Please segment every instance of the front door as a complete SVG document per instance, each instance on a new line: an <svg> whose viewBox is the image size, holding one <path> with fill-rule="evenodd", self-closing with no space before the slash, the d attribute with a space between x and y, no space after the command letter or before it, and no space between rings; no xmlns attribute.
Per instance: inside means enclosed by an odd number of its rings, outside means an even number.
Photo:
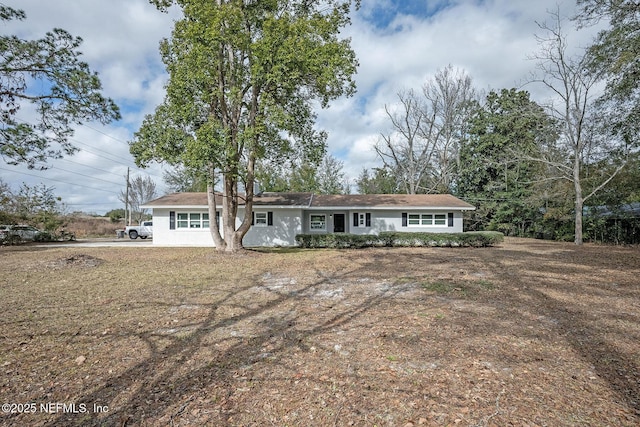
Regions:
<svg viewBox="0 0 640 427"><path fill-rule="evenodd" d="M334 233L344 233L345 231L345 214L334 214L333 216L334 218L334 222L333 220L334 226Z"/></svg>

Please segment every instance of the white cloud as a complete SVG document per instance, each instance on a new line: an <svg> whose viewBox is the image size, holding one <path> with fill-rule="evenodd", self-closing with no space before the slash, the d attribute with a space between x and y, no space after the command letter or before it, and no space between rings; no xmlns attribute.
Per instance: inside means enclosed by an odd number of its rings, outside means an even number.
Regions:
<svg viewBox="0 0 640 427"><path fill-rule="evenodd" d="M534 35L542 33L537 23L547 21L551 18L547 11L556 10L556 0L526 1L492 0L484 1L461 0L449 2L447 7L434 7L421 16L398 15L386 28L375 28L367 21L373 8L368 2L363 13L353 16L353 25L344 32L351 40L360 62L359 72L357 77L358 95L350 100L337 102L320 115L321 123L330 124L329 148L335 151L350 153L344 158L347 171L359 170L370 161L370 154L379 134L389 127L383 105L397 102L397 91L409 88L418 89L439 70L449 65L463 70L472 77L475 87L484 91L521 86L529 79L536 63L528 58L539 49ZM594 29L570 36L576 51L588 45ZM575 2L566 1L560 5L560 16L570 17L575 13ZM524 88L531 92L534 99L546 96L542 88L528 85ZM389 4L388 0L379 0L372 5ZM566 31L573 31L572 23L566 22ZM429 15L432 10L440 11Z"/></svg>

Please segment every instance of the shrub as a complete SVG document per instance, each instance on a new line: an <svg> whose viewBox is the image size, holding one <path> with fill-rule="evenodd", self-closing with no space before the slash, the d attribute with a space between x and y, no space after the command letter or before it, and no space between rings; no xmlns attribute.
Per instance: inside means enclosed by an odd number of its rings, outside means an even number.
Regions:
<svg viewBox="0 0 640 427"><path fill-rule="evenodd" d="M386 241L379 236L373 235L342 234L300 234L296 236L296 243L302 248L358 248L382 246L386 246Z"/></svg>
<svg viewBox="0 0 640 427"><path fill-rule="evenodd" d="M398 247L412 247L419 246L442 247L483 247L492 246L503 241L505 236L502 233L493 231L482 231L478 232L452 233L441 233L411 232L407 233L403 232L383 232L379 235L388 241L388 246Z"/></svg>
<svg viewBox="0 0 640 427"><path fill-rule="evenodd" d="M479 232L452 233L398 232L383 232L378 235L330 234L300 234L296 236L296 243L302 248L342 248L387 247L419 247L423 246L434 247L484 247L496 245L504 240L504 234L493 231L483 231Z"/></svg>

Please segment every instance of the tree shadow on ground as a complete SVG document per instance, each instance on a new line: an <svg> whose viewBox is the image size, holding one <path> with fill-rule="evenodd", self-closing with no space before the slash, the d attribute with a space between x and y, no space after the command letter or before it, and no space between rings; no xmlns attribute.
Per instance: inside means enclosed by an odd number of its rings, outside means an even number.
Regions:
<svg viewBox="0 0 640 427"><path fill-rule="evenodd" d="M640 287L637 282L625 281L603 272L616 270L615 257L580 257L580 252L587 253L589 249L568 247L564 251L549 253L528 253L502 251L503 258L510 259L510 265L505 265L478 251L476 261L485 265L488 270L499 273L496 278L504 283L499 299L494 292L481 297L482 303L492 306L500 313L499 318L512 320L521 319L520 330L534 336L543 336L550 344L554 341L567 343L574 352L593 368L598 377L604 380L634 416L640 422L640 360L637 353L624 352L615 346L616 338L640 340L640 313L618 312L615 301L621 298L632 301L640 300ZM624 256L630 252L617 248L605 248L606 252L618 252L616 256ZM633 326L633 332L612 325L618 325L617 320ZM577 274L588 277L579 283L568 279ZM499 324L494 323L490 326L497 334L501 333ZM551 332L539 334L535 331L540 326ZM638 277L640 270L628 272L630 277ZM545 279L547 274L553 276L553 280ZM549 246L540 244L541 250ZM589 300L589 304L585 306L585 298ZM600 304L593 301L601 298Z"/></svg>
<svg viewBox="0 0 640 427"><path fill-rule="evenodd" d="M106 379L103 385L73 400L110 407L106 414L94 413L90 410L81 417L76 414L60 414L43 425L52 426L62 425L107 426L146 425L144 420L158 414L166 414L167 409L179 402L183 402L167 420L171 426L191 401L200 396L202 391L215 385L217 401L222 402L220 412L213 417L216 423L227 424L236 411L231 407L225 408L224 402L236 391L234 375L243 368L258 362L278 363L277 356L296 346L304 351L307 339L347 324L377 305L381 300L392 297L394 289L369 296L325 318L312 327L302 327L305 314L289 310L278 317L273 317L270 312L294 303L300 298L305 298L324 286L345 279L342 275L327 276L321 272L314 272L318 280L292 291L265 289L272 294L270 300L260 304L253 303L241 308L235 302L249 298L248 292L259 284L263 278L256 276L253 282L238 286L216 302L207 306L208 314L202 321L182 327L193 327L188 337L161 337L171 341L167 346L157 345L158 331L149 331L129 336L145 342L149 356L120 374ZM217 352L205 365L192 369L185 369L187 361L202 348L210 345L207 341L216 330L226 329L250 320L260 325L260 332L249 337L228 337L228 344L224 350ZM219 311L223 306L235 308L238 313L230 316L220 315ZM262 350L269 347L267 359ZM110 404L118 400L117 408ZM366 270L366 266L361 266L359 270ZM359 273L350 270L350 275Z"/></svg>

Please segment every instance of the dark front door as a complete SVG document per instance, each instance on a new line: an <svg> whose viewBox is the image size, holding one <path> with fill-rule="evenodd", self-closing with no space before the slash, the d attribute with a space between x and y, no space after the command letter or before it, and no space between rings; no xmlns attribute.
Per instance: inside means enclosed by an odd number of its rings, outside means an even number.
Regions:
<svg viewBox="0 0 640 427"><path fill-rule="evenodd" d="M344 233L345 231L345 214L334 214L334 233Z"/></svg>

